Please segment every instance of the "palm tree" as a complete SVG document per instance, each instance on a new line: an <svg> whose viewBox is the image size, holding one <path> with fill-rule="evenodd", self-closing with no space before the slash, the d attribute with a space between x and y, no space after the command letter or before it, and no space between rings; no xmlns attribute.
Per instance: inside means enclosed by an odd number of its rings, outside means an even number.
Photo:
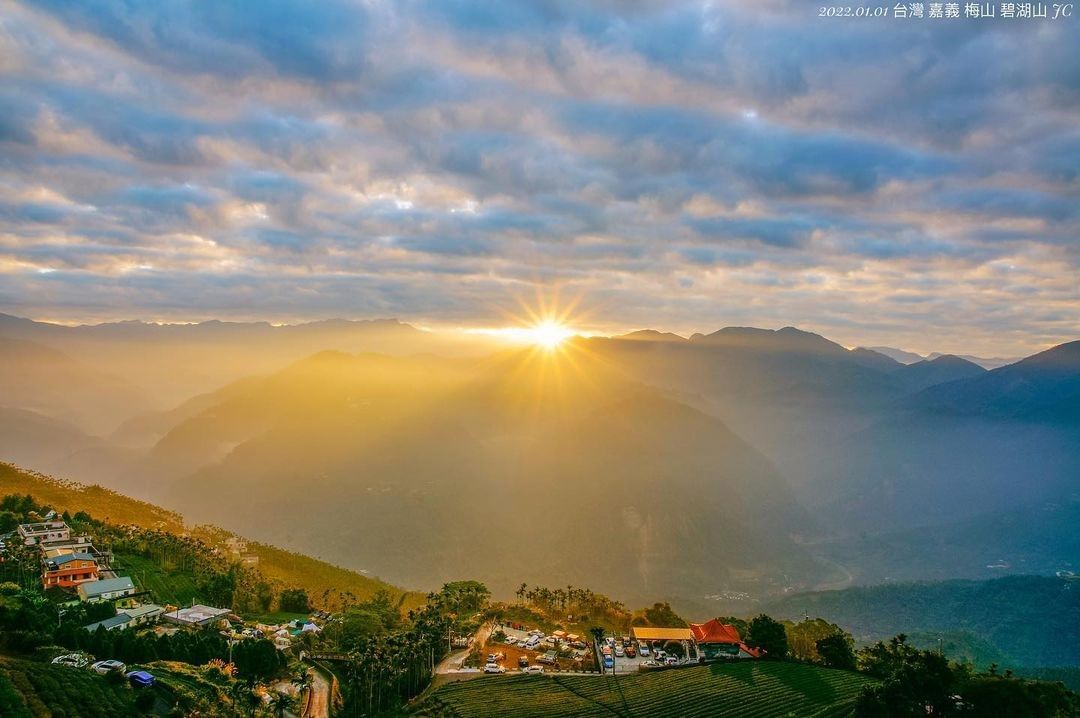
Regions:
<svg viewBox="0 0 1080 718"><path fill-rule="evenodd" d="M301 667L290 680L291 684L297 688L298 695L302 696L305 690L309 690L312 680L309 672L305 667Z"/></svg>
<svg viewBox="0 0 1080 718"><path fill-rule="evenodd" d="M250 690L247 684L241 681L236 681L230 686L229 695L232 701L232 715L241 717L244 716L244 711L250 695Z"/></svg>
<svg viewBox="0 0 1080 718"><path fill-rule="evenodd" d="M274 692L271 696L269 704L272 714L278 718L285 718L286 713L294 707L296 701L293 697L287 694L279 692Z"/></svg>

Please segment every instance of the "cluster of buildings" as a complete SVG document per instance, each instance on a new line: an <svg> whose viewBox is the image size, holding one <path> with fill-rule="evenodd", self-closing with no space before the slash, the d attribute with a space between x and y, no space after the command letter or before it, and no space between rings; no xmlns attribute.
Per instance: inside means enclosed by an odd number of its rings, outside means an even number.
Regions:
<svg viewBox="0 0 1080 718"><path fill-rule="evenodd" d="M131 628L160 623L172 624L172 628L161 626L155 630L168 631L183 628L218 628L232 640L263 637L273 641L276 647L283 650L289 647L294 638L302 633L322 630L311 619L294 621L276 625L256 624L253 628L233 629L232 620L238 620L230 610L198 604L180 608L141 601L150 594L138 589L130 577L116 575L112 568L112 552L96 549L90 536L75 535L67 523L51 511L41 521L19 525L15 532L0 537L0 556L6 544L16 541L39 552L41 561L41 581L44 588L73 589L79 601L88 603L112 602L117 610L117 614L84 627L89 631ZM247 550L247 544L242 539L230 538L226 543L226 549L234 560L252 566L257 564L259 556Z"/></svg>
<svg viewBox="0 0 1080 718"><path fill-rule="evenodd" d="M636 641L649 643L656 642L663 643L674 641L696 648L698 660L705 661L738 658L757 658L761 655L758 649L747 646L734 626L713 619L701 624L692 624L688 627L680 628L650 627L631 627L631 635Z"/></svg>
<svg viewBox="0 0 1080 718"><path fill-rule="evenodd" d="M89 536L74 536L65 521L56 518L53 512L44 521L19 525L16 532L24 546L37 548L40 553L42 564L42 583L45 588L59 587L72 589L82 583L99 580L103 574L110 575L108 555L95 549Z"/></svg>
<svg viewBox="0 0 1080 718"><path fill-rule="evenodd" d="M79 600L85 602L113 602L118 608L116 616L85 626L90 631L96 630L100 627L111 630L153 623L167 613L165 608L153 603L141 603L136 599L146 593L138 591L131 577L116 575L111 567L112 557L110 552L98 550L89 536L75 535L65 521L56 517L55 512L50 512L42 521L18 525L16 532L18 538L25 547L34 547L41 553L41 580L44 588L75 589Z"/></svg>

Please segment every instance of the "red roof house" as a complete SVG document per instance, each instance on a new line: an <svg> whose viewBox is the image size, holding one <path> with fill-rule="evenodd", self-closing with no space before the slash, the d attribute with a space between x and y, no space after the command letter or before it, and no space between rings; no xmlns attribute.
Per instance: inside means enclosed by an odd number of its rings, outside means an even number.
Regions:
<svg viewBox="0 0 1080 718"><path fill-rule="evenodd" d="M691 624L690 628L694 640L707 659L726 657L760 657L761 653L758 649L749 647L743 642L737 629L733 625L721 623L716 618L702 624Z"/></svg>

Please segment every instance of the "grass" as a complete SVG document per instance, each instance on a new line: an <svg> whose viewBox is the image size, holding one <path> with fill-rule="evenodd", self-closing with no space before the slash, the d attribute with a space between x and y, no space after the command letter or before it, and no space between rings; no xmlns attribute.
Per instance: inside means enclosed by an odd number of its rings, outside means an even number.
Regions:
<svg viewBox="0 0 1080 718"><path fill-rule="evenodd" d="M197 589L192 574L180 570L172 571L160 568L151 558L130 554L116 554L114 562L114 568L118 575L131 577L139 588L151 591L155 602L180 606L188 605L194 600L200 603Z"/></svg>
<svg viewBox="0 0 1080 718"><path fill-rule="evenodd" d="M583 716L628 717L651 715L710 716L738 715L742 718L769 718L785 716L828 718L852 715L855 698L872 679L856 673L796 663L750 661L636 674L614 678L607 676L562 676L496 677L447 684L439 688L415 710L415 715L487 717L510 715L555 718Z"/></svg>

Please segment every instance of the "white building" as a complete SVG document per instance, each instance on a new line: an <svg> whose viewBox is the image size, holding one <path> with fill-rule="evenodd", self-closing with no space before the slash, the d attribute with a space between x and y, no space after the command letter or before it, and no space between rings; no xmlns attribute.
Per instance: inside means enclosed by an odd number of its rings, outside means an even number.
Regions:
<svg viewBox="0 0 1080 718"><path fill-rule="evenodd" d="M231 611L227 609L223 609L197 604L190 607L178 609L164 614L164 619L169 622L192 627L200 627L209 625L227 616Z"/></svg>

